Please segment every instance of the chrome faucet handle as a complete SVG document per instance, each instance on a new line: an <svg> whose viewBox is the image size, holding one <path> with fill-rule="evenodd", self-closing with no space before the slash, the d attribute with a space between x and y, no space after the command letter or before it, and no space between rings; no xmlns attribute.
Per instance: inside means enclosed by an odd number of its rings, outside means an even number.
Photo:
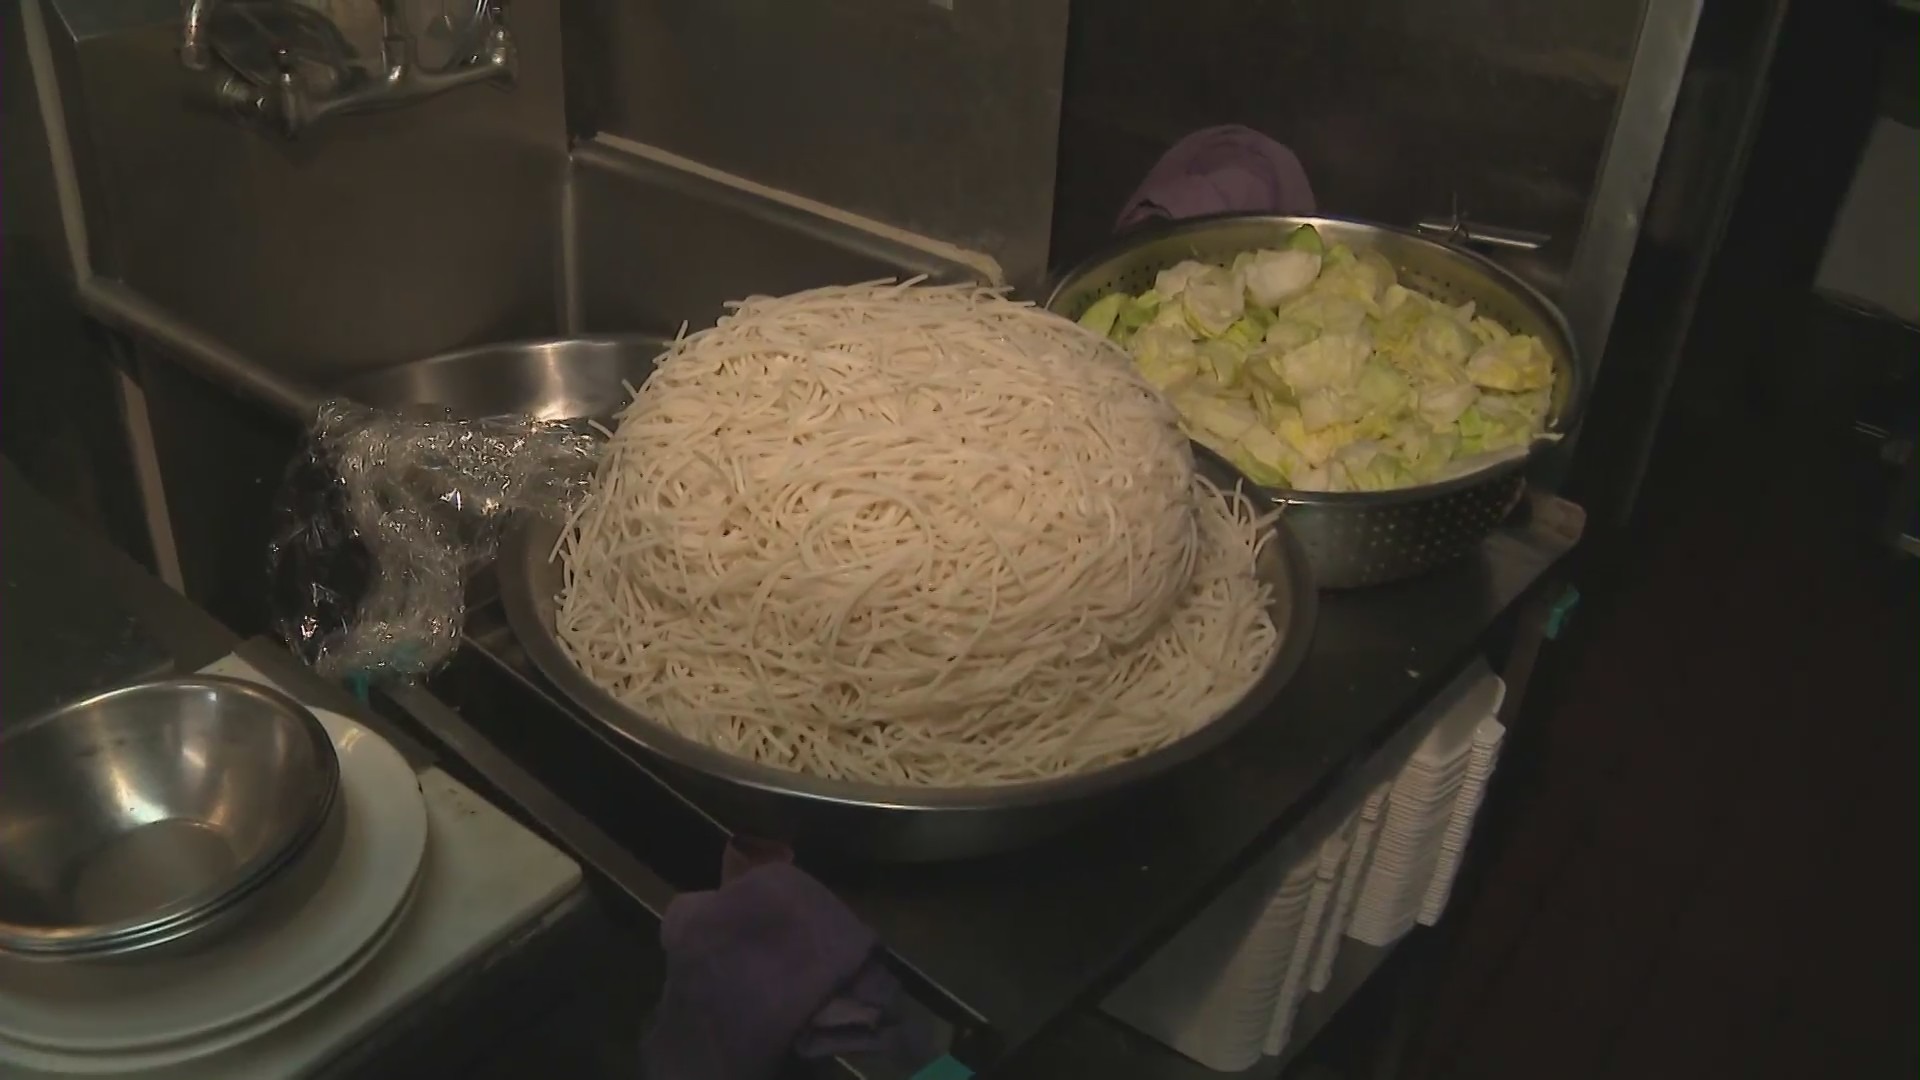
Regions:
<svg viewBox="0 0 1920 1080"><path fill-rule="evenodd" d="M206 23L218 0L187 0L179 56L184 67L196 71L203 71L209 68L211 61L210 51L204 40Z"/></svg>

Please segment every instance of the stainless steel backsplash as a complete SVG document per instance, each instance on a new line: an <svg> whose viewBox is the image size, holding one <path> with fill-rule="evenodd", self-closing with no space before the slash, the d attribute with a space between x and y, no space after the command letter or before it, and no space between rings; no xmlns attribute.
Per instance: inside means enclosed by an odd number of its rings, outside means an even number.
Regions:
<svg viewBox="0 0 1920 1080"><path fill-rule="evenodd" d="M1037 285L1046 261L1067 21L1067 0L658 0L570 0L567 66L577 125L665 149L754 181L995 257L1016 283Z"/></svg>

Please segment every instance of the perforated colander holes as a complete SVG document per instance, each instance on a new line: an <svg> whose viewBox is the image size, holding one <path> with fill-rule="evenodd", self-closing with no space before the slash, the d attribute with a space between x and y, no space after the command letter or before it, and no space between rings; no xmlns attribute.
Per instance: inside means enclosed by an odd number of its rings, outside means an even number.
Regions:
<svg viewBox="0 0 1920 1080"><path fill-rule="evenodd" d="M1451 281L1423 272L1402 269L1398 271L1399 282L1405 287L1451 306L1456 306L1471 298L1465 290Z"/></svg>

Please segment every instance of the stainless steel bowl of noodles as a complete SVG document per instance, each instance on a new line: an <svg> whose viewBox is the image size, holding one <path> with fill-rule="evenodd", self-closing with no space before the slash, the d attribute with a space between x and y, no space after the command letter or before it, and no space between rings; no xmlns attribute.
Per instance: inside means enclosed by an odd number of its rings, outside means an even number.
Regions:
<svg viewBox="0 0 1920 1080"><path fill-rule="evenodd" d="M889 861L949 859L1016 847L1068 828L1257 721L1278 721L1269 708L1307 652L1316 603L1305 559L1266 495L1241 489L1237 472L1180 436L1174 416L1111 345L1072 325L978 287L864 285L747 301L716 327L674 345L619 422L588 501L565 522L525 522L506 542L498 569L507 616L530 661L585 715L736 829Z"/></svg>

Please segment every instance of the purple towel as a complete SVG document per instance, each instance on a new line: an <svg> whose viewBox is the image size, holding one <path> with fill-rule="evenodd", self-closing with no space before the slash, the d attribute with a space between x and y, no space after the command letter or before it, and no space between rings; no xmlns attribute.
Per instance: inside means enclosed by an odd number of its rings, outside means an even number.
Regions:
<svg viewBox="0 0 1920 1080"><path fill-rule="evenodd" d="M660 928L667 969L665 986L642 1047L648 1080L761 1080L774 1075L790 1050L808 1058L859 1052L894 1052L908 1060L932 1055L929 1038L902 1021L901 988L880 962L875 935L820 883L791 864L789 852L779 846L738 839L723 856L722 883L716 890L683 894L669 904Z"/></svg>
<svg viewBox="0 0 1920 1080"><path fill-rule="evenodd" d="M1259 132L1237 124L1205 129L1184 137L1166 152L1129 199L1116 224L1116 233L1156 219L1180 219L1220 213L1312 214L1316 203L1303 165L1291 150Z"/></svg>

